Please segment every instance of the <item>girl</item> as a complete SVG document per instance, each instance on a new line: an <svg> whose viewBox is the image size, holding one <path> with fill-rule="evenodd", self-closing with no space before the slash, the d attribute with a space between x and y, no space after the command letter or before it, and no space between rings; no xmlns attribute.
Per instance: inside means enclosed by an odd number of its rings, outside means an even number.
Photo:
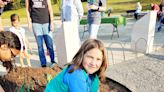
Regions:
<svg viewBox="0 0 164 92"><path fill-rule="evenodd" d="M48 83L46 87L45 92L98 92L99 84L99 79L103 81L105 79L104 74L105 71L107 67L107 61L106 56L105 49L103 45L99 40L93 39L89 39L84 42L79 50L74 57L71 63L65 68L55 77Z"/></svg>
<svg viewBox="0 0 164 92"><path fill-rule="evenodd" d="M21 46L21 51L19 55L20 55L20 58L19 59L22 67L24 67L23 57L24 55L26 59L29 67L31 67L30 59L27 49L27 45L25 44L29 42L28 41L25 37L25 30L19 26L19 16L16 14L12 14L10 18L11 18L11 22L12 28L11 26L9 30L14 33L19 37L21 44L22 48Z"/></svg>

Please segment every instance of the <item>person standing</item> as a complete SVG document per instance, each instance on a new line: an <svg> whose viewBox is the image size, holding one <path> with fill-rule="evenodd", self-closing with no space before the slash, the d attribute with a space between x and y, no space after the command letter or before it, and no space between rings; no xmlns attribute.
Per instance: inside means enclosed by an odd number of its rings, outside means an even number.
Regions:
<svg viewBox="0 0 164 92"><path fill-rule="evenodd" d="M159 26L157 32L160 32L163 24L164 24L164 6L163 9L161 13L160 14Z"/></svg>
<svg viewBox="0 0 164 92"><path fill-rule="evenodd" d="M79 40L78 44L80 45L80 40L79 33L78 28L79 30L79 24L80 20L83 16L84 12L81 0L62 0L61 7L61 16L62 24L64 24L64 22L69 22L73 28L74 30L74 34L77 34L74 36L78 38L74 38L77 39Z"/></svg>
<svg viewBox="0 0 164 92"><path fill-rule="evenodd" d="M79 35L79 24L80 20L82 17L84 12L81 0L62 0L61 5L61 19L62 23L61 28L62 30L57 32L55 39L56 41L56 49L59 63L57 63L61 66L64 66L64 64L71 61L73 57L76 53L80 47L81 43ZM61 43L63 43L63 44L61 47ZM60 50L62 49L60 48L66 48L64 49ZM66 53L61 53L61 52L65 52ZM60 38L63 37L63 39Z"/></svg>
<svg viewBox="0 0 164 92"><path fill-rule="evenodd" d="M138 20L138 14L142 11L142 7L140 3L141 2L137 2L136 6L136 10L134 14L135 19Z"/></svg>
<svg viewBox="0 0 164 92"><path fill-rule="evenodd" d="M161 3L159 5L160 10L158 11L157 16L159 20L161 19L162 9L164 6L164 0L161 0Z"/></svg>
<svg viewBox="0 0 164 92"><path fill-rule="evenodd" d="M161 3L159 5L160 10L162 13L162 9L164 6L164 0L161 0Z"/></svg>
<svg viewBox="0 0 164 92"><path fill-rule="evenodd" d="M84 12L81 0L62 0L61 7L61 16L62 22L67 21L75 21L79 23L79 22L82 17Z"/></svg>
<svg viewBox="0 0 164 92"><path fill-rule="evenodd" d="M10 1L6 0L7 1L0 0L0 31L1 31L5 30L3 29L2 20L1 16L4 9L4 6L8 4L6 3Z"/></svg>
<svg viewBox="0 0 164 92"><path fill-rule="evenodd" d="M151 3L151 10L159 12L160 9L158 5L154 3Z"/></svg>
<svg viewBox="0 0 164 92"><path fill-rule="evenodd" d="M10 17L11 21L11 25L12 25L9 30L10 31L14 33L20 38L21 46L21 50L19 54L19 59L22 67L25 67L23 60L23 56L25 56L28 66L29 67L31 67L30 59L30 55L28 53L28 49L27 51L28 45L27 47L28 40L25 36L25 29L21 27L20 28L19 22L20 20L18 15L16 14L12 14Z"/></svg>
<svg viewBox="0 0 164 92"><path fill-rule="evenodd" d="M101 21L101 12L106 10L106 0L88 0L87 9L88 7L88 16L87 14L88 24L89 38L93 39L97 39L97 36L99 28Z"/></svg>
<svg viewBox="0 0 164 92"><path fill-rule="evenodd" d="M52 65L55 65L54 56L53 42L52 37L52 31L54 30L53 17L53 13L51 4L51 0L25 0L26 6L26 11L28 23L29 30L32 31L33 31L34 35L35 36L38 47L39 56L41 64L42 67L46 67L47 66L46 61L46 59L43 46L43 41L45 41L46 46L50 54L50 57Z"/></svg>

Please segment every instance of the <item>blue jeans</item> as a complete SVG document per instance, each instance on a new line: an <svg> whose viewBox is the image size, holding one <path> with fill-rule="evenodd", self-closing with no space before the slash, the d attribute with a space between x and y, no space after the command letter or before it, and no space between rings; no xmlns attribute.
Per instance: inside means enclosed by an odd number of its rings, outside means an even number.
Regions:
<svg viewBox="0 0 164 92"><path fill-rule="evenodd" d="M50 24L48 23L42 24L36 23L32 23L34 35L35 36L38 47L39 56L41 64L42 65L46 65L46 59L43 46L43 41L45 41L45 44L48 50L50 55L51 63L55 63L54 58L53 42L52 37L52 32L50 30Z"/></svg>

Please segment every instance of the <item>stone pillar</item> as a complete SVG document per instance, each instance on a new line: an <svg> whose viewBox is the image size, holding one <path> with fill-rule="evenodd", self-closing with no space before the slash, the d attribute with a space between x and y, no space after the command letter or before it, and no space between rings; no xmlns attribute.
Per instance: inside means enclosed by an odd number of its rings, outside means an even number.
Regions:
<svg viewBox="0 0 164 92"><path fill-rule="evenodd" d="M132 50L139 52L145 53L149 53L153 51L153 45L154 37L156 22L157 12L155 11L151 11L147 13L147 14L137 21L136 22L133 27L131 37L131 46Z"/></svg>
<svg viewBox="0 0 164 92"><path fill-rule="evenodd" d="M73 22L69 21L71 22L64 22L62 23L62 27L60 31L58 31L55 37L55 42L57 54L58 62L59 66L64 67L62 66L68 63L71 62L72 59L77 52L80 47L80 41L78 29L78 24L77 22Z"/></svg>

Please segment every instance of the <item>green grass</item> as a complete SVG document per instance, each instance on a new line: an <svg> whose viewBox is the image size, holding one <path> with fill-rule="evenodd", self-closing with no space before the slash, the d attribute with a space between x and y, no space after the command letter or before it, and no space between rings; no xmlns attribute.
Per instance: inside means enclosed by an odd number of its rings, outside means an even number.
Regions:
<svg viewBox="0 0 164 92"><path fill-rule="evenodd" d="M110 7L114 10L111 11L115 13L121 12L125 12L127 10L131 9L135 9L136 0L110 0L112 1L107 3L108 6L106 7Z"/></svg>
<svg viewBox="0 0 164 92"><path fill-rule="evenodd" d="M23 8L21 9L8 11L3 12L2 17L4 19L9 18L11 14L15 13L18 14L20 15L18 16L22 16L26 17L26 15L25 8Z"/></svg>
<svg viewBox="0 0 164 92"><path fill-rule="evenodd" d="M111 12L116 13L121 13L127 11L125 10L135 9L136 2L139 1L143 1L141 0L107 0L107 4L105 5L107 5L107 9L110 8L112 8L113 11ZM12 13L16 13L20 15L19 16L22 18L25 18L26 17L25 8L22 8L22 9L7 11L6 11L2 14L2 18L4 19L9 18ZM54 15L58 15L59 17L60 13L60 12L57 4L53 5L52 4ZM151 2L149 2L145 0L145 2L141 2L142 7L143 5L143 10L148 10L149 8L149 6ZM85 14L87 13L86 4L86 2L83 2L83 6ZM158 5L160 1L159 0L155 0L155 1Z"/></svg>
<svg viewBox="0 0 164 92"><path fill-rule="evenodd" d="M9 18L11 14L15 13L19 15L21 18L25 18L26 17L26 13L25 8L21 8L23 9L13 10L3 12L2 17L4 19ZM60 13L59 9L57 5L52 5L54 14L59 14Z"/></svg>
<svg viewBox="0 0 164 92"><path fill-rule="evenodd" d="M149 0L145 1L147 0L107 0L107 9L110 8L112 8L112 12L113 14L118 13L125 13L126 9L127 10L135 9L135 6L137 1L141 1L141 4L143 8L143 10L148 10L151 8L149 7L151 2L153 1ZM27 22L25 8L22 8L22 9L7 11L3 12L2 17L3 21L3 25L5 25L5 26L10 24L10 23L9 19L11 14L14 13L18 14L20 16L21 20L21 24L26 24ZM53 5L52 4L54 15L55 16L59 16L60 14L59 8L57 4ZM83 6L85 14L87 14L86 3L87 2L83 2ZM154 0L153 2L157 3L158 5L160 2L160 0Z"/></svg>
<svg viewBox="0 0 164 92"><path fill-rule="evenodd" d="M126 11L127 10L135 9L136 3L139 1L141 1L141 6L142 4L143 11L148 10L150 9L150 5L152 2L151 0L146 0L148 1L144 0L109 0L111 1L107 2L107 7L111 7L113 9L113 13L122 13ZM159 4L160 2L160 0L155 0L154 3L155 3Z"/></svg>
<svg viewBox="0 0 164 92"><path fill-rule="evenodd" d="M3 26L9 26L10 24L10 15L14 13L18 14L20 17L20 24L27 24L26 13L25 8L21 8L23 9L13 10L3 12L2 17L3 20L2 21ZM58 15L59 17L60 12L58 6L56 5L51 6L53 7L53 9L54 15Z"/></svg>

